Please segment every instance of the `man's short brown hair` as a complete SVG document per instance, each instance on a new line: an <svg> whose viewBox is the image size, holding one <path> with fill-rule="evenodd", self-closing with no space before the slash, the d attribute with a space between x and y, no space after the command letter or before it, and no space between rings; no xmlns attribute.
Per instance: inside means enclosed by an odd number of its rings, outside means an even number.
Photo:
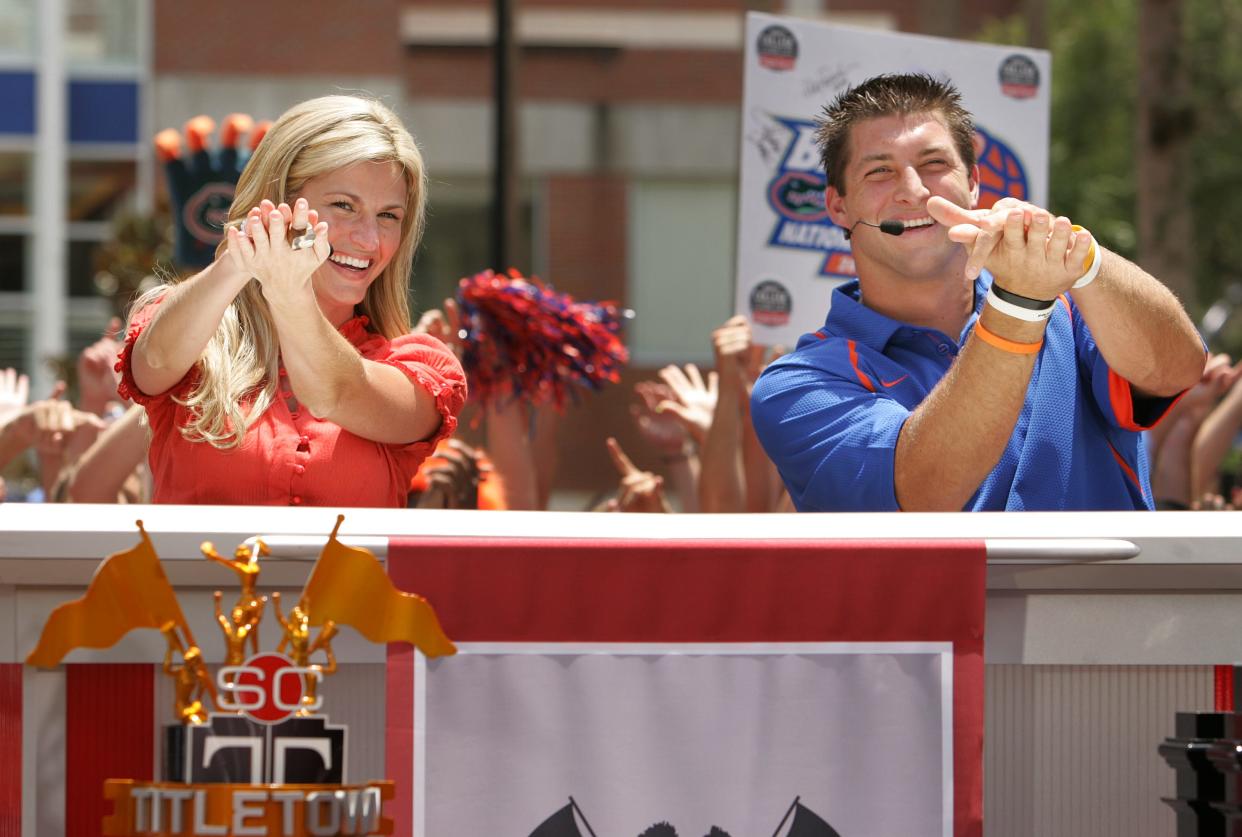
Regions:
<svg viewBox="0 0 1242 837"><path fill-rule="evenodd" d="M975 165L973 117L962 107L960 92L950 83L925 74L887 74L873 77L844 91L825 107L818 123L816 138L828 183L841 194L845 194L844 171L850 154L849 141L851 128L861 120L890 116L902 116L920 113L936 113L944 119L967 169Z"/></svg>

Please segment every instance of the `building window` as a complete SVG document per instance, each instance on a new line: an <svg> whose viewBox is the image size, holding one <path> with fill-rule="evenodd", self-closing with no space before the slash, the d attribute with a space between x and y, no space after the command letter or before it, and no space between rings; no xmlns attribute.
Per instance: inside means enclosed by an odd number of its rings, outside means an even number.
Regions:
<svg viewBox="0 0 1242 837"><path fill-rule="evenodd" d="M31 165L31 155L26 152L16 152L2 151L0 155L0 217L9 216L16 217L29 215L32 211L29 198Z"/></svg>
<svg viewBox="0 0 1242 837"><path fill-rule="evenodd" d="M24 290L26 265L26 235L0 235L0 293L13 292L20 292Z"/></svg>
<svg viewBox="0 0 1242 837"><path fill-rule="evenodd" d="M713 361L710 333L733 313L736 184L711 181L696 182L636 181L631 184L629 198L628 288L635 318L628 330L633 364L645 366L690 362L710 365Z"/></svg>
<svg viewBox="0 0 1242 837"><path fill-rule="evenodd" d="M34 54L36 37L36 16L33 0L0 0L0 55L7 57L19 57L28 58Z"/></svg>
<svg viewBox="0 0 1242 837"><path fill-rule="evenodd" d="M98 296L94 280L96 272L95 259L96 253L101 245L101 241L91 240L70 240L69 245L68 261L69 271L69 296L93 298Z"/></svg>
<svg viewBox="0 0 1242 837"><path fill-rule="evenodd" d="M413 300L412 311L417 313L441 306L445 298L456 295L459 280L471 276L490 267L492 217L490 200L485 182L453 182L451 190L445 185L432 192L425 233L416 256L412 285ZM511 260L528 275L536 272L532 264L533 203L523 195L518 214L519 227Z"/></svg>
<svg viewBox="0 0 1242 837"><path fill-rule="evenodd" d="M139 61L139 16L142 11L139 0L72 0L67 4L65 47L66 55L71 66L118 66L135 67Z"/></svg>
<svg viewBox="0 0 1242 837"><path fill-rule="evenodd" d="M68 221L108 221L120 210L127 208L132 199L137 179L137 162L132 160L70 160L69 165Z"/></svg>

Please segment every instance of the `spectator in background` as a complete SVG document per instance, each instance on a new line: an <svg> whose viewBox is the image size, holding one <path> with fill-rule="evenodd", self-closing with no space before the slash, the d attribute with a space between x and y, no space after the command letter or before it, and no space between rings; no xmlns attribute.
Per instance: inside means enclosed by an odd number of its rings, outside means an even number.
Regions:
<svg viewBox="0 0 1242 837"><path fill-rule="evenodd" d="M1156 508L1163 510L1229 510L1237 508L1242 497L1236 483L1237 473L1226 473L1225 469L1234 452L1242 420L1242 362L1234 364L1227 354L1216 354L1209 359L1200 382L1192 388L1171 408L1165 421L1148 434L1148 445L1153 463L1152 483Z"/></svg>
<svg viewBox="0 0 1242 837"><path fill-rule="evenodd" d="M76 366L79 409L104 417L118 418L129 405L118 398L117 388L121 378L115 367L121 345L118 339L122 326L120 318L112 317L100 338L82 351L77 358Z"/></svg>
<svg viewBox="0 0 1242 837"><path fill-rule="evenodd" d="M659 450L670 479L683 499L683 510L724 513L781 511L785 494L775 468L760 447L748 414L750 391L763 368L781 350L767 351L754 344L750 321L740 315L729 319L710 334L717 367L704 376L695 364L665 366L659 373L662 382L643 381L634 388L642 401L631 411L645 439Z"/></svg>
<svg viewBox="0 0 1242 837"><path fill-rule="evenodd" d="M63 474L64 485L63 496L56 499L76 503L147 503L150 497L149 477L145 465L150 439L143 408L137 405L133 405L104 430L90 447Z"/></svg>
<svg viewBox="0 0 1242 837"><path fill-rule="evenodd" d="M456 447L456 456L438 464L440 471L432 476L427 466L422 467L412 486L415 492L410 504L418 507L460 507L440 504L451 493L457 493L460 501L463 480L480 479L481 501L487 508L512 510L541 510L547 508L556 466L555 431L559 418L551 408L531 405L518 398L510 397L504 400L494 399L477 408L474 420L483 426L484 443L473 446L462 444ZM415 333L426 334L443 341L459 360L464 350L459 310L455 298L445 298L440 309L430 309L423 313L415 327Z"/></svg>
<svg viewBox="0 0 1242 837"><path fill-rule="evenodd" d="M18 373L13 367L0 370L0 467L4 466L25 448L17 443L17 436L12 425L14 421L27 407L29 400L29 379L27 375Z"/></svg>
<svg viewBox="0 0 1242 837"><path fill-rule="evenodd" d="M509 509L508 501L503 481L484 452L455 438L441 442L434 454L424 460L412 482L408 505L413 508L503 510Z"/></svg>
<svg viewBox="0 0 1242 837"><path fill-rule="evenodd" d="M39 499L51 499L63 472L88 448L106 425L105 420L92 412L76 409L71 402L63 399L66 388L64 382L58 382L50 398L28 403L28 378L10 369L0 371L0 469L30 448L34 450L38 461Z"/></svg>
<svg viewBox="0 0 1242 837"><path fill-rule="evenodd" d="M678 366L668 366L660 372L661 376L675 375L685 382L682 396L666 381L641 381L633 388L639 400L630 406L630 413L643 440L655 454L669 486L679 499L682 512L698 512L699 448L715 404L715 383L709 394L695 364L687 364L685 372ZM692 403L695 397L687 392L691 385L686 376L691 373L697 377L707 402L704 406L704 423L700 426L693 421L689 424L675 410L683 406L683 398ZM697 437L690 432L690 424L695 424Z"/></svg>
<svg viewBox="0 0 1242 837"><path fill-rule="evenodd" d="M1221 466L1232 451L1242 427L1242 386L1238 386L1238 376L1235 372L1224 395L1205 417L1194 436L1191 449L1190 466L1191 497L1204 508L1238 507L1238 489L1237 484L1226 486L1222 481ZM1241 364L1230 371L1242 368Z"/></svg>
<svg viewBox="0 0 1242 837"><path fill-rule="evenodd" d="M671 513L672 509L665 495L663 488L664 482L662 476L637 468L623 450L615 438L609 437L606 441L606 446L611 459L621 477L616 494L595 510L602 511L632 513Z"/></svg>
<svg viewBox="0 0 1242 837"><path fill-rule="evenodd" d="M1161 423L1147 432L1147 448L1152 464L1152 490L1155 508L1159 510L1187 510L1194 507L1200 495L1193 485L1203 477L1192 478L1192 464L1196 437L1205 419L1223 394L1231 390L1242 374L1242 364L1233 365L1228 355L1217 354L1208 359L1200 381L1172 406ZM1198 468L1202 474L1207 465L1201 459ZM1214 474L1218 466L1218 461L1209 470Z"/></svg>

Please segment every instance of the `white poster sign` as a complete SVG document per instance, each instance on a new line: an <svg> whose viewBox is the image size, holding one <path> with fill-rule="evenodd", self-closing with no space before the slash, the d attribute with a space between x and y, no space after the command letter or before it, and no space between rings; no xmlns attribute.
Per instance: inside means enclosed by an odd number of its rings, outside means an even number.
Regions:
<svg viewBox="0 0 1242 837"><path fill-rule="evenodd" d="M920 72L948 79L961 91L966 108L975 115L981 186L980 205L985 207L1010 194L1046 207L1051 59L1046 51L901 34L751 13L747 15L740 175L736 310L751 318L759 344L793 347L798 337L823 325L832 288L855 273L845 232L827 218L823 193L825 178L814 141L815 119L825 105L846 88L883 73Z"/></svg>
<svg viewBox="0 0 1242 837"><path fill-rule="evenodd" d="M950 643L818 643L766 644L460 644L457 656L417 662L414 728L421 731L415 751L415 836L486 835L493 837L639 837L643 835L736 837L771 834L824 837L910 834L953 835L953 655Z"/></svg>

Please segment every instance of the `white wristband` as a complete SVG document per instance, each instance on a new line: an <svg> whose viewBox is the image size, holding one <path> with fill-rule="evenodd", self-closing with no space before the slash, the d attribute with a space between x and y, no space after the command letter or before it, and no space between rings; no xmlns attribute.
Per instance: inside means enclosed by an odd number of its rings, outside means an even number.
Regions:
<svg viewBox="0 0 1242 837"><path fill-rule="evenodd" d="M1101 250L1098 244L1090 232L1075 224L1073 228L1076 233L1084 233L1091 237L1091 244L1087 259L1089 263L1084 274L1072 285L1070 289L1078 289L1086 286L1095 280L1098 275L1102 261Z"/></svg>
<svg viewBox="0 0 1242 837"><path fill-rule="evenodd" d="M1052 314L1055 307L1054 303L1043 309L1035 310L1022 307L1006 301L997 296L993 290L989 288L986 299L987 303L1000 312L1012 317L1029 322L1041 322L1047 320Z"/></svg>

